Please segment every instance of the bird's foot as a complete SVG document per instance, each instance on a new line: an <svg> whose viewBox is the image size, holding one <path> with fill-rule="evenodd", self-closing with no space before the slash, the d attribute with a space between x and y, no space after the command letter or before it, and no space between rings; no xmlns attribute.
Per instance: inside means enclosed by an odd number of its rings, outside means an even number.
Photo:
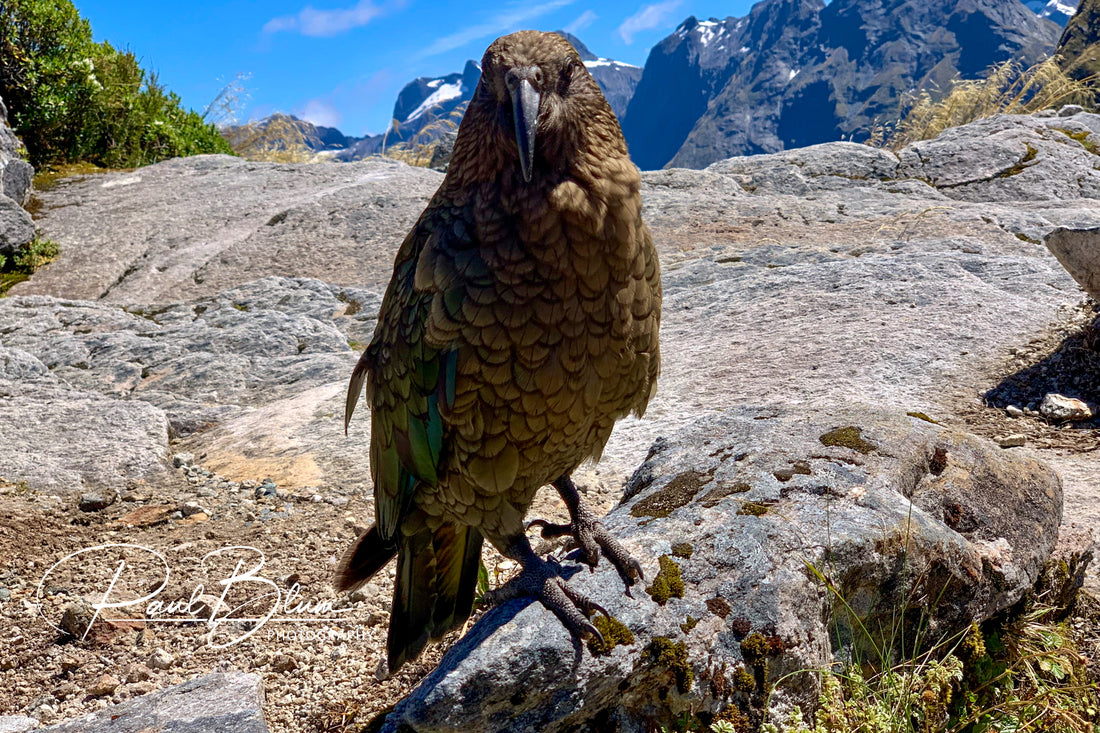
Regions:
<svg viewBox="0 0 1100 733"><path fill-rule="evenodd" d="M580 559L594 569L597 565L601 554L607 557L613 564L628 588L634 585L639 579L645 580L641 565L584 505L580 505L571 524L554 524L542 519L532 520L526 527L540 527L542 539L551 539L570 535L577 545Z"/></svg>
<svg viewBox="0 0 1100 733"><path fill-rule="evenodd" d="M574 636L583 641L598 640L600 644L605 643L602 634L589 620L597 611L607 617L611 617L606 609L580 592L570 587L554 565L532 554L524 563L520 574L501 587L486 594L483 599L490 605L496 605L515 598L536 597L545 607L556 615L563 624Z"/></svg>

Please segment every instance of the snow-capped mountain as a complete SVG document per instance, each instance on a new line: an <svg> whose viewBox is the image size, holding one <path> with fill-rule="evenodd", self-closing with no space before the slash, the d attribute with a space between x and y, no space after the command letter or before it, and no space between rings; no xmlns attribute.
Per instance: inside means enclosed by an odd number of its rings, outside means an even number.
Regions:
<svg viewBox="0 0 1100 733"><path fill-rule="evenodd" d="M393 110L393 126L385 133L366 138L345 150L338 152L336 157L341 160L355 160L381 151L384 146L430 143L456 127L475 90L480 77L480 65L470 59L461 73L454 73L439 77L421 77L407 84L399 94ZM620 116L624 113L642 73L643 68L596 56L576 37L562 31L557 31L574 45L588 69L600 86L613 110Z"/></svg>
<svg viewBox="0 0 1100 733"><path fill-rule="evenodd" d="M1049 19L1064 27L1076 11L1079 4L1077 0L1030 0L1024 4L1034 11L1040 17Z"/></svg>
<svg viewBox="0 0 1100 733"><path fill-rule="evenodd" d="M622 123L633 160L645 170L667 165L699 168L729 156L775 151L839 139L866 140L876 119L897 113L900 95L919 89L948 86L953 78L978 78L991 65L1016 56L1033 63L1051 53L1062 29L1011 0L834 0L762 0L743 18L699 20L692 16L652 49Z"/></svg>

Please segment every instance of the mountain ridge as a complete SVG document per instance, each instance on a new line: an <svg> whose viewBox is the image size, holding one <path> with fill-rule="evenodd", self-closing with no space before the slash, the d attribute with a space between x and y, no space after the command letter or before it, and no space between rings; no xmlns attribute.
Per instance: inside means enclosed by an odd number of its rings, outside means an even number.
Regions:
<svg viewBox="0 0 1100 733"><path fill-rule="evenodd" d="M762 0L743 18L703 21L690 17L652 50L622 124L633 158L644 170L670 166L699 168L729 156L771 152L840 139L867 140L876 121L898 111L902 96L924 88L946 88L953 78L977 78L989 66L1016 56L1031 64L1051 53L1062 29L1013 0L969 0L959 3L942 0L835 0L827 6L820 0Z"/></svg>

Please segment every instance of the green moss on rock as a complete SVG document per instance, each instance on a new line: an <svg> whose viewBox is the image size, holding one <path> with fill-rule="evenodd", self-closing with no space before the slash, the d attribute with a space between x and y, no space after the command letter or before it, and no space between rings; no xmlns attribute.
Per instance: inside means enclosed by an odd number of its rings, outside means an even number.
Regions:
<svg viewBox="0 0 1100 733"><path fill-rule="evenodd" d="M820 436L819 440L824 445L830 447L839 447L848 448L864 454L868 454L876 450L876 446L861 437L861 429L853 425L832 430Z"/></svg>
<svg viewBox="0 0 1100 733"><path fill-rule="evenodd" d="M738 515L757 516L761 516L767 513L769 508L766 504L757 502L744 502L741 507L736 513Z"/></svg>
<svg viewBox="0 0 1100 733"><path fill-rule="evenodd" d="M627 626L615 618L596 615L592 622L604 639L603 644L597 639L589 641L589 648L593 655L607 654L618 645L630 646L635 642L635 637Z"/></svg>
<svg viewBox="0 0 1100 733"><path fill-rule="evenodd" d="M749 484L742 482L728 484L722 484L716 487L703 496L700 503L705 507L710 508L716 505L723 499L733 494L747 492L752 488Z"/></svg>
<svg viewBox="0 0 1100 733"><path fill-rule="evenodd" d="M667 555L663 555L659 557L660 569L652 584L645 590L659 605L664 605L670 597L683 598L684 586L679 565Z"/></svg>
<svg viewBox="0 0 1100 733"><path fill-rule="evenodd" d="M694 549L690 543L683 542L685 543L674 543L671 548L673 556L680 558L687 559L693 555Z"/></svg>
<svg viewBox="0 0 1100 733"><path fill-rule="evenodd" d="M737 670L732 676L732 685L734 689L743 692L752 692L755 688L755 677L743 667Z"/></svg>
<svg viewBox="0 0 1100 733"><path fill-rule="evenodd" d="M647 648L649 654L655 663L672 671L675 676L678 690L682 694L686 693L690 688L694 678L688 658L686 645L682 641L674 643L667 637L654 637Z"/></svg>
<svg viewBox="0 0 1100 733"><path fill-rule="evenodd" d="M676 477L665 487L635 504L630 511L631 515L637 517L665 518L675 510L690 502L702 487L712 479L713 472L702 472L693 470Z"/></svg>
<svg viewBox="0 0 1100 733"><path fill-rule="evenodd" d="M744 639L741 643L741 647L742 657L747 665L755 666L764 663L770 651L771 646L766 638L758 632L754 632Z"/></svg>

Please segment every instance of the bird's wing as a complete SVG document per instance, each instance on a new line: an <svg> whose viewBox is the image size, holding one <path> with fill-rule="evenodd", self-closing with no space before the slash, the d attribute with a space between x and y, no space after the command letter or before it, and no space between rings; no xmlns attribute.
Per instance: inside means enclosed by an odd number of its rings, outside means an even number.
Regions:
<svg viewBox="0 0 1100 733"><path fill-rule="evenodd" d="M449 283L440 283L433 273L436 266L449 261L460 251L476 250L461 210L433 200L403 243L396 258L394 274L382 304L374 336L351 377L345 412L346 425L365 383L372 411L371 472L375 487L377 525L383 539L390 540L404 515L419 483L433 485L438 482L445 450L445 417L455 400L455 384L460 343L434 325L444 300L462 300L449 291L461 287L451 278Z"/></svg>

